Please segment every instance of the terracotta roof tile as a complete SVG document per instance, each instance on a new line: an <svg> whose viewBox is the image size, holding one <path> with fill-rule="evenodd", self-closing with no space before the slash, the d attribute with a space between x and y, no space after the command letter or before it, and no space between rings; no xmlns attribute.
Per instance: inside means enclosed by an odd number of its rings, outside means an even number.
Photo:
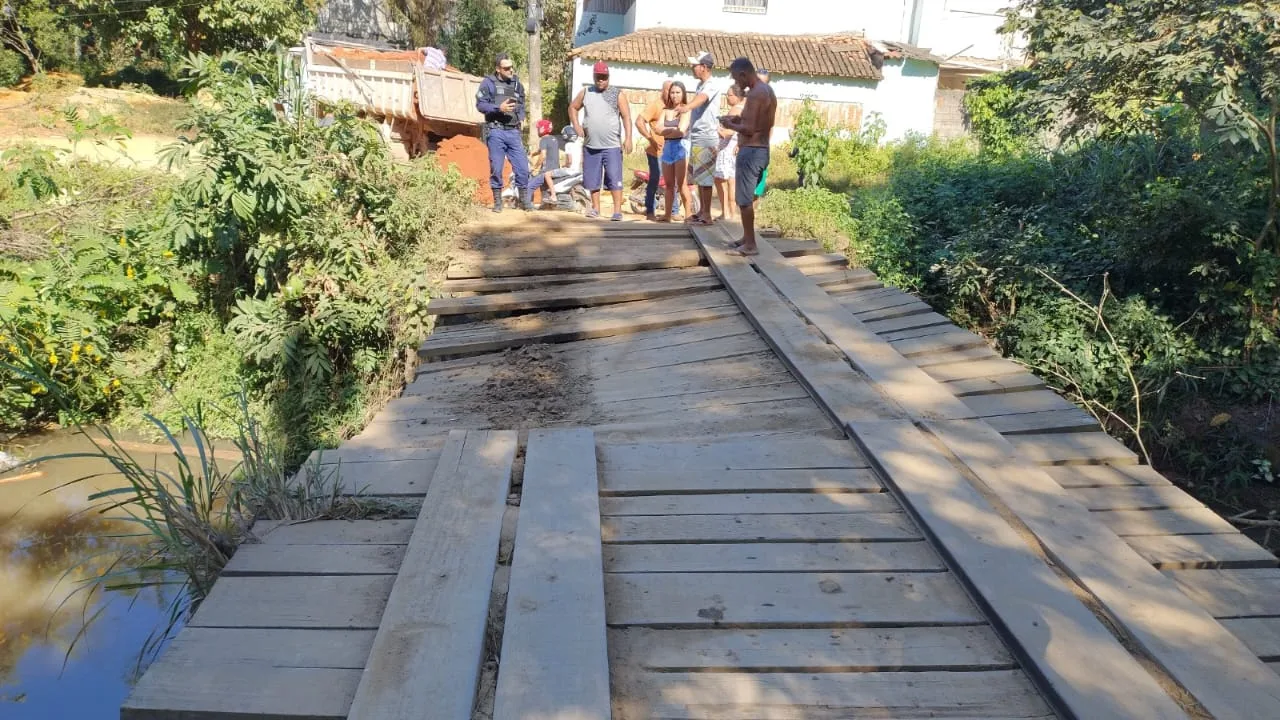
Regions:
<svg viewBox="0 0 1280 720"><path fill-rule="evenodd" d="M685 67L687 58L702 50L712 52L719 68L724 68L736 57L745 56L774 73L880 80L883 76L871 59L866 42L860 35L849 34L829 35L771 35L660 28L650 28L576 48L570 55L587 59L679 67Z"/></svg>

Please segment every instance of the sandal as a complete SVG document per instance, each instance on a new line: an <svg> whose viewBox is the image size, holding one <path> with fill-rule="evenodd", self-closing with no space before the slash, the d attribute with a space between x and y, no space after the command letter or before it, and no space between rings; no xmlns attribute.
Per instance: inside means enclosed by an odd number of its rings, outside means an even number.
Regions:
<svg viewBox="0 0 1280 720"><path fill-rule="evenodd" d="M621 212L616 212L611 216L611 221L615 222L619 222L623 220L623 216Z"/></svg>
<svg viewBox="0 0 1280 720"><path fill-rule="evenodd" d="M585 217L590 218L599 218L599 211L594 209L590 209L585 213Z"/></svg>
<svg viewBox="0 0 1280 720"><path fill-rule="evenodd" d="M749 251L740 246L738 247L732 248L726 251L726 254L735 257L748 257L757 256L759 253L758 249Z"/></svg>

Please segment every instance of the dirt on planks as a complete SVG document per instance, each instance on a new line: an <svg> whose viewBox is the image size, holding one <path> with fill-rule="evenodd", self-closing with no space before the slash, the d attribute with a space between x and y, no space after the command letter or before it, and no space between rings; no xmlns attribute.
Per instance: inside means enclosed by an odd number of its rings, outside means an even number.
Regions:
<svg viewBox="0 0 1280 720"><path fill-rule="evenodd" d="M572 421L589 412L587 400L590 378L588 374L568 363L560 353L555 353L546 345L530 345L506 350L493 365L492 373L477 392L470 395L463 401L466 411L488 416L491 429L517 429L539 427Z"/></svg>

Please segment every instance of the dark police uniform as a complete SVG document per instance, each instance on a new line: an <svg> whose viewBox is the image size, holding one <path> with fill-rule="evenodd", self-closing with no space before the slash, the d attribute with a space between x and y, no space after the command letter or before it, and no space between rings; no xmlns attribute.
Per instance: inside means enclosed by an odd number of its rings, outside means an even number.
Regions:
<svg viewBox="0 0 1280 720"><path fill-rule="evenodd" d="M510 81L503 80L495 73L484 78L476 97L476 109L484 115L487 134L486 139L491 171L490 184L495 196L495 206L499 205L504 180L502 176L504 159L510 161L522 202L526 203L529 184L529 174L528 159L522 139L521 126L525 119L525 90L519 79L513 76ZM508 99L515 99L516 109L512 114L503 113L499 108Z"/></svg>

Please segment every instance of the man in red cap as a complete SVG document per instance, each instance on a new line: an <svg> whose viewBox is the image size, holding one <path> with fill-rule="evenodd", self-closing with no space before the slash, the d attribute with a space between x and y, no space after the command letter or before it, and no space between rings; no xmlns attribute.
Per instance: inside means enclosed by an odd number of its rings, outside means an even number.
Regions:
<svg viewBox="0 0 1280 720"><path fill-rule="evenodd" d="M628 102L619 88L611 87L609 81L609 67L602 61L593 65L594 84L580 91L571 104L570 115L575 131L585 138L583 164L583 186L591 193L592 209L587 213L588 217L598 217L600 213L600 191L602 184L610 190L614 202L612 221L622 221L623 154L632 150L632 126Z"/></svg>

